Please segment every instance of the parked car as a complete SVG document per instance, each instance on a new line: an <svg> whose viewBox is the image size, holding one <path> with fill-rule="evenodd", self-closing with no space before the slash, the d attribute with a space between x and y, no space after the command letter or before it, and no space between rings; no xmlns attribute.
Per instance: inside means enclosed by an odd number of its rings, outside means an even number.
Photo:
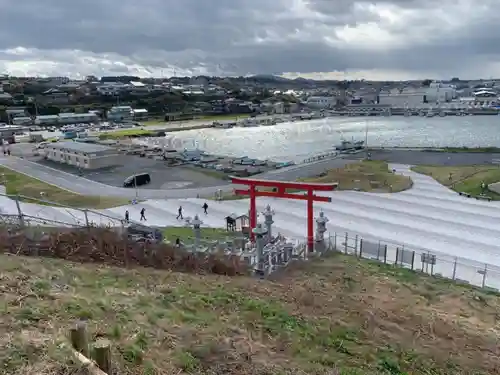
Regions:
<svg viewBox="0 0 500 375"><path fill-rule="evenodd" d="M143 185L148 184L151 182L151 178L149 174L150 173L141 173L143 174L139 174L131 176L126 179L123 184L124 187L135 187Z"/></svg>

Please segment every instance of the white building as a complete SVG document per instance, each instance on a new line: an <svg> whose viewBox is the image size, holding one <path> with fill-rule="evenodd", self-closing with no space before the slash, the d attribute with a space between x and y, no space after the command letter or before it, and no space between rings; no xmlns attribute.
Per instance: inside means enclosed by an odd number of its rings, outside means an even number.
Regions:
<svg viewBox="0 0 500 375"><path fill-rule="evenodd" d="M129 120L133 119L134 115L134 114L133 110L131 106L115 106L110 109L107 114L107 118L110 120L115 121L120 121Z"/></svg>
<svg viewBox="0 0 500 375"><path fill-rule="evenodd" d="M337 98L332 96L312 96L308 98L307 99L305 103L308 107L320 109L326 108L330 108L335 106L337 102Z"/></svg>
<svg viewBox="0 0 500 375"><path fill-rule="evenodd" d="M432 82L426 90L426 101L429 103L440 103L451 102L452 100L457 98L457 91L454 85L439 83L441 82Z"/></svg>
<svg viewBox="0 0 500 375"><path fill-rule="evenodd" d="M457 93L456 88L452 85L443 84L438 82L432 82L429 87L411 88L413 87L398 88L394 88L389 91L379 93L378 100L378 104L386 104L390 105L394 108L421 108L450 102L457 97Z"/></svg>
<svg viewBox="0 0 500 375"><path fill-rule="evenodd" d="M42 151L45 159L85 169L98 169L121 164L120 163L121 155L117 153L116 149L106 146L96 144L70 141L66 141L62 142L49 143Z"/></svg>
<svg viewBox="0 0 500 375"><path fill-rule="evenodd" d="M58 123L64 125L71 124L86 123L97 122L100 120L99 116L95 113L91 112L87 113L60 113L58 116L59 120Z"/></svg>
<svg viewBox="0 0 500 375"><path fill-rule="evenodd" d="M145 109L133 109L133 116L134 120L146 120L148 117L148 111Z"/></svg>

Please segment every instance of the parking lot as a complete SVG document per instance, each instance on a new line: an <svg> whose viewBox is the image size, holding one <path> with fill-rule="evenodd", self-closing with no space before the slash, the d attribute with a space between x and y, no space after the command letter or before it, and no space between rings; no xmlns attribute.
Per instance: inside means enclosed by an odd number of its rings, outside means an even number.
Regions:
<svg viewBox="0 0 500 375"><path fill-rule="evenodd" d="M46 166L84 177L91 180L113 186L122 187L125 179L130 176L140 173L149 173L151 177L151 183L147 185L142 185L140 189L166 189L188 187L199 187L216 186L221 185L221 179L197 171L182 167L169 167L162 161L128 155L123 155L123 165L97 170L84 170L80 171L74 167L37 158L36 162Z"/></svg>

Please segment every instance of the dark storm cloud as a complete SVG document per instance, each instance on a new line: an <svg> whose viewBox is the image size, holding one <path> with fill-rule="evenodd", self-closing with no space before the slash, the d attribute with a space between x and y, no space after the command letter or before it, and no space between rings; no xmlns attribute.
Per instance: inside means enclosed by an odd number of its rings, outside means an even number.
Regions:
<svg viewBox="0 0 500 375"><path fill-rule="evenodd" d="M316 0L150 0L88 0L81 2L54 0L0 0L0 49L20 47L42 50L79 50L93 54L122 55L128 64L135 63L145 66L161 67L174 64L187 69L206 66L208 71L224 70L228 72L242 74L249 73L312 72L346 70L389 69L444 72L456 69L465 63L473 63L483 58L487 60L495 59L498 53L500 17L495 10L495 0L484 0L479 3L468 0L404 0L382 1ZM346 26L353 28L368 23L376 24L392 37L386 44L375 47L362 41L375 37L369 34L358 36L354 42L343 42L337 31ZM373 8L385 6L394 11L395 22ZM401 10L401 16L408 22L398 23L398 6Z"/></svg>

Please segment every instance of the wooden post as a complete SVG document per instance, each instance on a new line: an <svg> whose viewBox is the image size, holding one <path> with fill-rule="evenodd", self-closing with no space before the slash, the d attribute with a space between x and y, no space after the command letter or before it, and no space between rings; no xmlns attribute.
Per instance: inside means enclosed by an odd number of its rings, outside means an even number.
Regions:
<svg viewBox="0 0 500 375"><path fill-rule="evenodd" d="M94 349L94 359L99 368L104 372L109 373L111 368L111 360L110 341L102 339L96 342L93 347Z"/></svg>
<svg viewBox="0 0 500 375"><path fill-rule="evenodd" d="M89 353L89 349L87 331L87 327L85 322L81 322L76 323L74 327L70 331L70 340L72 345L75 350L87 357L88 357Z"/></svg>

